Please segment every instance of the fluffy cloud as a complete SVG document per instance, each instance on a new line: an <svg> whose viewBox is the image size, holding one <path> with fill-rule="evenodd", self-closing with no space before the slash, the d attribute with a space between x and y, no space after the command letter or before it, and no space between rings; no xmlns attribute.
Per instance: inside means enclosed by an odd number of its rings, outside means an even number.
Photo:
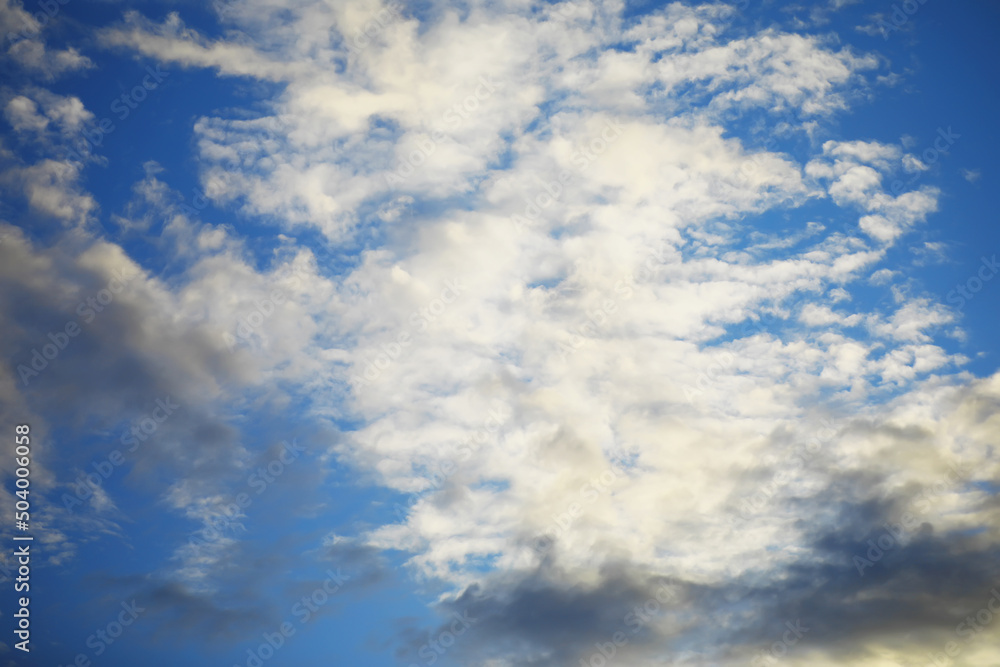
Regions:
<svg viewBox="0 0 1000 667"><path fill-rule="evenodd" d="M51 80L69 72L93 67L93 62L85 56L81 55L76 48L50 49L43 38L43 32L54 16L58 15L59 5L53 5L49 9L32 13L25 10L22 3L16 0L3 0L0 4L0 32L3 36L1 58L45 80ZM51 13L54 6L55 14Z"/></svg>
<svg viewBox="0 0 1000 667"><path fill-rule="evenodd" d="M36 304L4 346L23 356L68 305L98 290L120 265L140 273L116 307L87 330L78 348L55 363L31 400L112 421L140 417L152 400L171 393L188 408L142 456L137 475L165 465L177 479L154 490L173 512L203 523L269 446L238 414L253 410L274 421L291 405L332 435L316 447L324 464L351 465L368 480L412 497L406 508L329 549L331 558L385 550L407 551L411 575L445 587L442 607L483 618L476 640L461 647L469 664L565 664L587 658L622 626L632 639L619 648L622 664L743 664L801 619L811 630L788 664L879 664L887 656L912 660L944 636L957 610L976 603L996 578L997 506L981 488L1000 473L990 453L999 378L974 379L935 338L954 317L929 297L902 293L881 313L850 298L868 282L892 281L888 248L938 209L936 188L887 193L886 177L915 166L899 145L829 139L829 119L847 106L879 60L820 38L770 30L731 36L726 6L673 4L632 21L617 3L565 2L537 11L513 1L401 11L374 3L307 3L290 10L252 1L224 13L224 36L206 37L172 14L159 24L133 12L101 33L102 44L184 66L283 85L261 115L207 113L191 126L205 198L275 228L273 255L254 261L237 228L205 222L149 163L131 205L116 218L125 233L153 236L172 267L160 278L133 264L119 245L91 238L79 253L17 241L21 265L5 274L15 301ZM253 547L227 535L198 550L179 543L155 593L165 608L211 617L216 592L247 604L226 565ZM8 170L37 210L81 225L97 204L76 188L77 165L55 159ZM4 117L20 134L37 137L83 121L86 110L24 93L7 101ZM821 201L852 224L834 229L810 220L766 233L766 215ZM920 520L865 572L852 559L907 512ZM732 131L744 115L771 127L782 112L783 134L807 147L806 156ZM668 582L671 595L632 632L635 611ZM296 237L318 231L338 258L326 264ZM325 494L319 479L305 477L301 498ZM374 34L362 48L355 36L367 25ZM939 584L945 570L964 574Z"/></svg>

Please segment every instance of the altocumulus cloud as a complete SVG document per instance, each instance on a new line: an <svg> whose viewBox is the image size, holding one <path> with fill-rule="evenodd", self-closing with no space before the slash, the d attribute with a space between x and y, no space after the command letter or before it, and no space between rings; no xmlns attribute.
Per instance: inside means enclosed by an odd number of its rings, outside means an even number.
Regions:
<svg viewBox="0 0 1000 667"><path fill-rule="evenodd" d="M1000 578L996 435L1000 430L1000 375L976 378L942 339L961 325L939 298L902 283L876 308L860 298L874 274L892 267L894 248L937 216L941 194L930 176L893 189L915 159L904 146L835 134L839 115L891 78L883 59L815 34L736 28L735 6L675 2L633 17L622 2L384 4L374 1L277 3L249 0L216 8L223 30L209 33L186 24L184 8L156 20L134 10L96 33L99 48L274 91L245 109L202 109L185 129L206 200L274 237L265 262L258 261L259 240L188 206L155 164L147 164L113 238L97 223L97 204L80 179L87 160L60 158L73 128L100 113L33 86L5 103L13 134L43 158L5 157L3 184L25 192L24 209L60 227L42 240L4 223L0 267L3 350L17 361L66 324L66 311L125 268L136 277L28 387L19 386L15 364L3 366L4 424L31 413L43 432L55 417L116 433L168 394L184 406L136 454L129 478L144 482L149 499L195 528L240 490L257 462L271 459L288 411L300 410L308 465L295 464L256 506L286 494L321 520L338 495L324 475L346 466L369 484L411 497L405 513L358 524L350 537L326 536L323 549L261 544L235 529L195 549L173 535L169 555L148 578L115 577L112 585L149 602L148 623L227 640L275 627L285 609L247 581L278 583L283 569L318 560L357 564L365 587L388 579L380 554L402 552L411 578L440 587L439 611L476 620L445 652L421 653L427 637L404 630L394 639L404 660L444 659L479 665L653 664L720 664L857 665L916 664L951 640L956 623L981 607ZM86 512L52 514L46 528L71 553L75 532L97 524L110 534L123 530L120 511L106 488ZM278 292L283 303L238 346L226 344L236 322ZM162 273L125 250L140 235L155 235ZM888 532L895 537L860 577L854 559ZM462 291L413 332L413 318L453 285ZM39 484L62 490L73 478L42 460ZM968 664L990 664L990 639L962 648ZM86 63L51 54L37 64L52 75ZM398 350L370 387L357 381L386 350ZM767 486L767 505L741 518L743 503ZM796 213L822 205L834 227ZM794 222L775 230L761 221L779 213ZM511 224L535 202L530 226ZM551 530L568 511L574 519L564 530ZM459 105L462 122L441 122Z"/></svg>

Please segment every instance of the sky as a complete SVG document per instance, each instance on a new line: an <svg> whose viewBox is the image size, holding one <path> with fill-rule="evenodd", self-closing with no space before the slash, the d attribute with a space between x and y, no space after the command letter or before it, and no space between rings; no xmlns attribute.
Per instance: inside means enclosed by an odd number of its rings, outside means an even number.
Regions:
<svg viewBox="0 0 1000 667"><path fill-rule="evenodd" d="M760 0L713 3L599 0L296 0L136 1L0 0L0 427L2 434L0 666L303 667L316 665L530 667L621 666L995 667L1000 661L1000 445L998 153L999 3L991 0L820 0L806 4ZM27 429L29 456L14 447Z"/></svg>

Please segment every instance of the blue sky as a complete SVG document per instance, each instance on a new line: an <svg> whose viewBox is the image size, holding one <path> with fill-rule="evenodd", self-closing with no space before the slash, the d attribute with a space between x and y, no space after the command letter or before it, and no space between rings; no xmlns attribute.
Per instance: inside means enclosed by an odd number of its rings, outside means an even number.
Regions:
<svg viewBox="0 0 1000 667"><path fill-rule="evenodd" d="M839 0L802 4L779 2L380 2L26 2L0 0L0 258L0 423L32 425L30 653L15 649L13 575L5 574L0 665L432 665L622 665L994 666L997 662L1000 515L997 228L997 3ZM14 545L14 447L1 461L4 544Z"/></svg>

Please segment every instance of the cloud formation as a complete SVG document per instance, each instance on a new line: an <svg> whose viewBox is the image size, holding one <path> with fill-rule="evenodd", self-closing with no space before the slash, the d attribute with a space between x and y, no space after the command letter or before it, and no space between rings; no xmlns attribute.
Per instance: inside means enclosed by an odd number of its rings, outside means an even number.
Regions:
<svg viewBox="0 0 1000 667"><path fill-rule="evenodd" d="M957 335L957 315L894 272L891 252L938 213L940 189L899 179L928 169L905 145L834 136L837 116L883 84L884 61L824 36L736 26L731 6L674 4L631 18L622 2L565 2L534 7L516 0L400 8L375 2L301 3L292 8L251 0L220 7L221 34L202 34L174 12L158 23L133 10L97 34L102 48L261 84L276 93L251 109L203 112L188 128L201 187L193 196L172 190L162 166L149 161L109 239L93 225L98 203L80 184L84 165L61 152L93 116L78 99L27 86L4 101L4 115L17 140L46 154L35 162L5 154L2 184L23 194L26 207L65 226L55 242L40 242L5 224L0 272L5 353L0 389L12 404L115 435L168 395L184 406L138 453L128 477L193 527L206 526L238 494L254 467L273 460L284 420L301 417L315 469L288 468L296 501L321 517L333 495L324 478L339 467L411 501L345 538L327 534L321 552L263 554L237 529L195 545L176 539L153 581L130 581L168 626L222 638L281 619L246 577L276 580L264 563L340 562L359 569L359 586L377 585L388 576L379 554L402 553L412 578L440 592L439 609L477 619L447 658L480 665L567 665L613 650L617 664L742 664L777 656L790 665L909 665L948 641L958 620L985 604L999 578L996 440L1000 376L976 378L943 339ZM81 334L27 380L18 372L48 336L79 316ZM53 524L95 520L116 531L120 504L101 491L77 517L53 517ZM208 204L268 230L266 253L238 227L205 216ZM76 306L106 290L121 269L135 276L91 319ZM123 249L136 237L156 245L162 269L141 265ZM989 664L989 638L962 652L968 665ZM420 657L425 638L403 631L400 654ZM873 306L863 298L870 284L890 286L892 297ZM48 471L42 483L60 489L67 477ZM834 0L813 22L852 3Z"/></svg>

